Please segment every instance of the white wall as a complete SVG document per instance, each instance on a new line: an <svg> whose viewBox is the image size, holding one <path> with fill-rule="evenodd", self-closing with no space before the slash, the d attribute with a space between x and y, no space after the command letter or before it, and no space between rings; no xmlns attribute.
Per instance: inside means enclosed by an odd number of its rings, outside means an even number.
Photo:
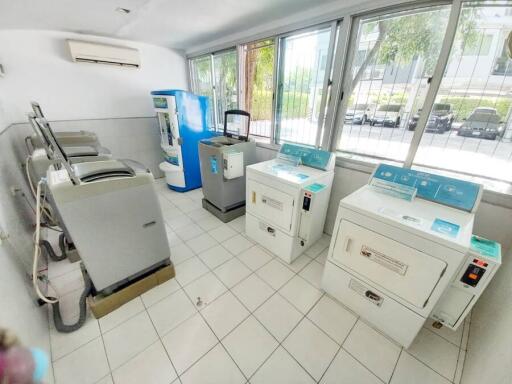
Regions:
<svg viewBox="0 0 512 384"><path fill-rule="evenodd" d="M5 70L5 76L0 78L0 115L4 114L4 126L14 123L26 121L26 114L30 109L29 101L35 100L40 103L49 120L72 120L110 118L145 117L154 116L149 92L154 89L171 88L188 89L186 62L181 52L177 52L163 47L140 43L53 31L0 30L0 60ZM65 40L70 38L122 45L139 49L141 56L141 69L123 68L114 66L72 62L67 47Z"/></svg>

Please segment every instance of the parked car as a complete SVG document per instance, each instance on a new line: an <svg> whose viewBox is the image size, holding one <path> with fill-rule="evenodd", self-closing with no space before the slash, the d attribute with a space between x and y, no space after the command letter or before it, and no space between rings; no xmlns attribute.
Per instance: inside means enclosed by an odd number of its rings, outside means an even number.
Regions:
<svg viewBox="0 0 512 384"><path fill-rule="evenodd" d="M451 129L454 119L454 115L451 104L435 103L433 106L433 108L428 120L425 130L428 132L432 132L443 133ZM419 109L417 114L415 114L409 122L408 127L409 130L412 131L416 129L419 118L419 115L422 110L423 109Z"/></svg>
<svg viewBox="0 0 512 384"><path fill-rule="evenodd" d="M479 107L480 108L475 108L468 118L464 120L464 121L457 133L460 136L464 136L475 137L494 140L503 133L503 129L500 116L495 108Z"/></svg>
<svg viewBox="0 0 512 384"><path fill-rule="evenodd" d="M345 122L348 123L364 125L368 121L368 117L372 115L375 111L375 105L371 104L355 104L347 109L345 117Z"/></svg>
<svg viewBox="0 0 512 384"><path fill-rule="evenodd" d="M384 126L389 126L394 128L399 127L402 118L403 110L403 106L399 104L384 104L379 106L373 116L369 119L370 125L382 124Z"/></svg>
<svg viewBox="0 0 512 384"><path fill-rule="evenodd" d="M416 129L419 118L422 111L421 107L420 109L418 109L417 113L412 116L408 123L408 129L409 131L413 131Z"/></svg>

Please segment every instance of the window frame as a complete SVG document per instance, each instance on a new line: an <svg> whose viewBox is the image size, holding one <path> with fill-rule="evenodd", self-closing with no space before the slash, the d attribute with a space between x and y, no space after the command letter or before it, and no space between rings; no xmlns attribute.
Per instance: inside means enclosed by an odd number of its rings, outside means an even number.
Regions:
<svg viewBox="0 0 512 384"><path fill-rule="evenodd" d="M239 107L241 98L240 95L240 59L239 46L235 45L224 49L198 55L187 57L187 62L189 77L189 88L192 90L197 89L196 79L194 75L193 61L199 59L209 57L211 70L210 75L210 81L212 93L212 105L209 107L213 109L212 117L213 115L212 127L210 127L213 131L217 131L219 121L218 108L218 97L216 89L215 56L232 51L236 52L236 63L235 67L236 71L237 87L236 96L237 94L237 104Z"/></svg>
<svg viewBox="0 0 512 384"><path fill-rule="evenodd" d="M254 43L263 40L274 39L274 79L273 100L270 138L269 142L257 142L258 146L276 150L280 147L276 130L277 97L280 63L282 59L282 38L331 25L331 38L329 47L326 74L324 80L321 110L325 111L319 122L315 147L331 151L336 154L336 165L369 172L381 161L398 164L406 168L415 167L414 160L427 125L429 114L421 114L411 141L406 158L403 162L380 159L362 154L347 155L337 149L343 129L342 120L348 106L348 97L344 97L348 88L347 77L357 49L357 36L359 21L364 18L375 17L398 12L414 11L418 9L446 5L451 5L449 18L438 59L432 76L429 80L429 88L422 108L431 111L440 87L444 72L447 66L463 4L480 2L477 0L420 0L403 3L397 0L390 0L372 7L356 6L346 8L340 12L325 17L320 21L303 22L301 27L293 26L275 33L261 34L256 37L237 42L235 46L239 51L238 84L239 106L243 97L242 93L243 77L240 66L240 47L246 44ZM448 172L466 179L477 179L479 183L488 179L478 175L470 175L448 170L438 170ZM500 193L512 195L512 184L502 181L511 186L506 188L498 188ZM204 53L189 57L189 64L191 59L206 55ZM492 185L492 180L488 181L485 185ZM422 166L424 168L436 169L435 168Z"/></svg>

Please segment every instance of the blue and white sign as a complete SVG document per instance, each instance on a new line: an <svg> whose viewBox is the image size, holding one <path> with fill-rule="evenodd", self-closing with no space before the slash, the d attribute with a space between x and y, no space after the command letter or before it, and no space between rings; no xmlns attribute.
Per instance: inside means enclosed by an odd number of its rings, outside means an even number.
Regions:
<svg viewBox="0 0 512 384"><path fill-rule="evenodd" d="M446 235L450 237L456 238L459 232L460 228L460 226L456 224L437 218L436 218L433 223L431 227L432 231L440 233Z"/></svg>
<svg viewBox="0 0 512 384"><path fill-rule="evenodd" d="M296 157L301 159L302 164L306 166L323 170L327 170L330 164L331 160L332 153L327 151L312 148L308 147L291 144L286 143L281 146L280 153L283 154Z"/></svg>
<svg viewBox="0 0 512 384"><path fill-rule="evenodd" d="M417 190L416 196L428 200L455 208L471 212L478 201L482 186L478 184L461 180L423 172L398 167L385 164L380 164L374 173L373 178L384 180L416 188Z"/></svg>

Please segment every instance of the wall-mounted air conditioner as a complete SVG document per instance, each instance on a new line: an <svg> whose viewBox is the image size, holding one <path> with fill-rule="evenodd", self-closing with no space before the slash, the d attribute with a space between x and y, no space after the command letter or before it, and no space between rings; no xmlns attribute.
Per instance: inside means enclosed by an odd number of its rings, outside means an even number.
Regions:
<svg viewBox="0 0 512 384"><path fill-rule="evenodd" d="M74 62L84 62L100 64L106 64L138 68L140 67L140 58L138 49L102 44L91 42L75 40L67 40L72 59Z"/></svg>

